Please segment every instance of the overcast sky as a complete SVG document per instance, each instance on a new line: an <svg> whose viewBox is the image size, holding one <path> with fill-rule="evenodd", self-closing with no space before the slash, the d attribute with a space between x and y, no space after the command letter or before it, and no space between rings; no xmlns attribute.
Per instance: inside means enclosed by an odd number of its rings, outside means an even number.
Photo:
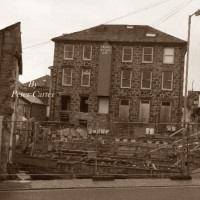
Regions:
<svg viewBox="0 0 200 200"><path fill-rule="evenodd" d="M139 24L144 25L149 25L167 33L185 40L187 40L188 16L200 8L200 0L116 0L0 0L0 29L20 21L21 24L23 55L23 75L19 78L23 83L50 73L48 67L53 65L54 42L49 42L54 37L60 36L64 33L69 33L82 30L88 28L108 22L108 21L128 15L128 16L111 22L110 24L131 24L135 25ZM192 81L194 90L200 90L200 17L192 16L191 42L190 55L189 78L189 89L192 89ZM143 11L131 15L130 13L143 9Z"/></svg>

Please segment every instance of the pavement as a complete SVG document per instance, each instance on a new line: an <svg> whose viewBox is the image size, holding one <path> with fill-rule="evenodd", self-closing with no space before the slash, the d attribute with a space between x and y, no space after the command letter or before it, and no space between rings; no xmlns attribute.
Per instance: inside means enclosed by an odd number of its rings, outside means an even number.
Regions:
<svg viewBox="0 0 200 200"><path fill-rule="evenodd" d="M117 179L110 181L94 181L91 179L69 179L65 180L42 180L20 181L6 181L0 182L0 192L3 191L24 190L35 190L56 189L70 189L83 188L81 189L88 188L125 188L146 187L196 187L200 187L200 179L185 180L181 180L159 179Z"/></svg>

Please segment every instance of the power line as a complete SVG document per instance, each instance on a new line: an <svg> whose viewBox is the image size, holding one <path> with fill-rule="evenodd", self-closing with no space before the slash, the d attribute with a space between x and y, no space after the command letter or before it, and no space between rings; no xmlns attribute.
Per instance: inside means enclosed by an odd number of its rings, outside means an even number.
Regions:
<svg viewBox="0 0 200 200"><path fill-rule="evenodd" d="M179 12L185 7L193 1L194 0L189 0L185 5L186 0L184 3L179 4L179 6L177 6L174 10L169 13L169 16L167 16L162 19L160 19L160 21L155 25L153 26L157 26L164 22Z"/></svg>
<svg viewBox="0 0 200 200"><path fill-rule="evenodd" d="M146 6L143 8L141 8L135 11L133 11L121 16L108 21L103 24L107 24L121 19L125 18L134 14L137 14L138 13L154 7L160 5L169 1L171 0L165 0L163 1L159 1Z"/></svg>
<svg viewBox="0 0 200 200"><path fill-rule="evenodd" d="M30 46L24 47L23 50L25 49L29 49L35 47L41 46L51 42L52 41L47 41L45 42L40 43Z"/></svg>

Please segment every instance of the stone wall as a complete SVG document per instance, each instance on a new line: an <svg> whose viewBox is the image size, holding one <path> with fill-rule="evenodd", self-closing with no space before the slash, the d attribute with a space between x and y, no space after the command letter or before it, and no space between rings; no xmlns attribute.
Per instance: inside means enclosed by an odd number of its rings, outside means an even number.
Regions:
<svg viewBox="0 0 200 200"><path fill-rule="evenodd" d="M15 104L16 99L12 97L12 92L17 89L18 75L22 73L21 48L21 39L20 22L10 26L4 29L0 30L0 59L0 115L4 117L3 120L3 129L2 138L0 163L1 161L0 168L0 173L7 174L7 166L10 142L11 133L13 129L13 125L12 121L14 120L14 116Z"/></svg>
<svg viewBox="0 0 200 200"><path fill-rule="evenodd" d="M116 44L109 43L112 47L112 66L110 90L110 100L109 115L100 115L104 116L104 120L119 121L119 101L122 97L130 100L130 113L129 122L139 122L139 108L140 100L146 99L150 100L150 122L159 122L160 110L161 101L172 101L172 115L171 122L180 122L181 114L181 102L183 87L184 59L186 50L186 46L180 46L173 44L165 46L162 44L149 44L147 45L154 48L153 63L142 63L142 50L147 44L128 44L129 45L133 46L133 62L127 63L122 62L122 52L123 46L127 46L127 44ZM60 120L59 115L61 108L61 95L69 95L71 98L71 102L69 111L64 111L70 115L70 121L72 121L80 115L80 96L85 94L89 96L89 115L92 117L86 117L86 119L91 120L98 119L98 101L97 90L98 78L99 56L101 43L95 42L91 43L91 42L86 43L76 42L74 50L74 60L70 61L63 60L64 43L55 43L54 62L52 70L52 91L57 95L52 99L51 110L51 119L58 121ZM173 91L166 91L162 90L162 71L173 71ZM131 69L132 73L132 77L131 88L120 88L121 70L124 69ZM73 67L73 86L62 86L62 71L63 67ZM141 89L141 71L152 71L152 86L151 90L147 90ZM175 59L174 64L163 64L163 47L171 47L175 48ZM90 87L81 87L81 70L86 66L91 68L91 78ZM93 50L92 53L92 61L82 61L83 45L92 45Z"/></svg>

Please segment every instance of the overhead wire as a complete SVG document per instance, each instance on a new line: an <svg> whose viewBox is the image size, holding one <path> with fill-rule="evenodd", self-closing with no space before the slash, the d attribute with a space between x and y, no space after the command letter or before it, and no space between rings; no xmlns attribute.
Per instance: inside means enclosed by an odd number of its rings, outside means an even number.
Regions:
<svg viewBox="0 0 200 200"><path fill-rule="evenodd" d="M152 8L165 3L169 1L172 1L170 0L161 0L163 1L158 1L150 4L144 7L134 11L130 12L125 15L123 15L119 17L113 19L103 23L106 24L119 20L138 13ZM35 47L41 46L46 44L52 41L46 41L48 42L44 42L30 46L24 47L23 50L28 49Z"/></svg>
<svg viewBox="0 0 200 200"><path fill-rule="evenodd" d="M150 3L152 4L146 6L143 8L141 8L137 10L133 11L121 16L108 21L103 24L106 24L113 22L124 18L125 18L134 14L137 14L138 13L152 8L165 3L171 0L165 0L163 1L159 1L154 3Z"/></svg>
<svg viewBox="0 0 200 200"><path fill-rule="evenodd" d="M163 17L161 18L151 26L157 26L164 22L179 12L193 1L194 0L186 0L185 2L181 3L176 7L175 6L174 10L167 14Z"/></svg>

